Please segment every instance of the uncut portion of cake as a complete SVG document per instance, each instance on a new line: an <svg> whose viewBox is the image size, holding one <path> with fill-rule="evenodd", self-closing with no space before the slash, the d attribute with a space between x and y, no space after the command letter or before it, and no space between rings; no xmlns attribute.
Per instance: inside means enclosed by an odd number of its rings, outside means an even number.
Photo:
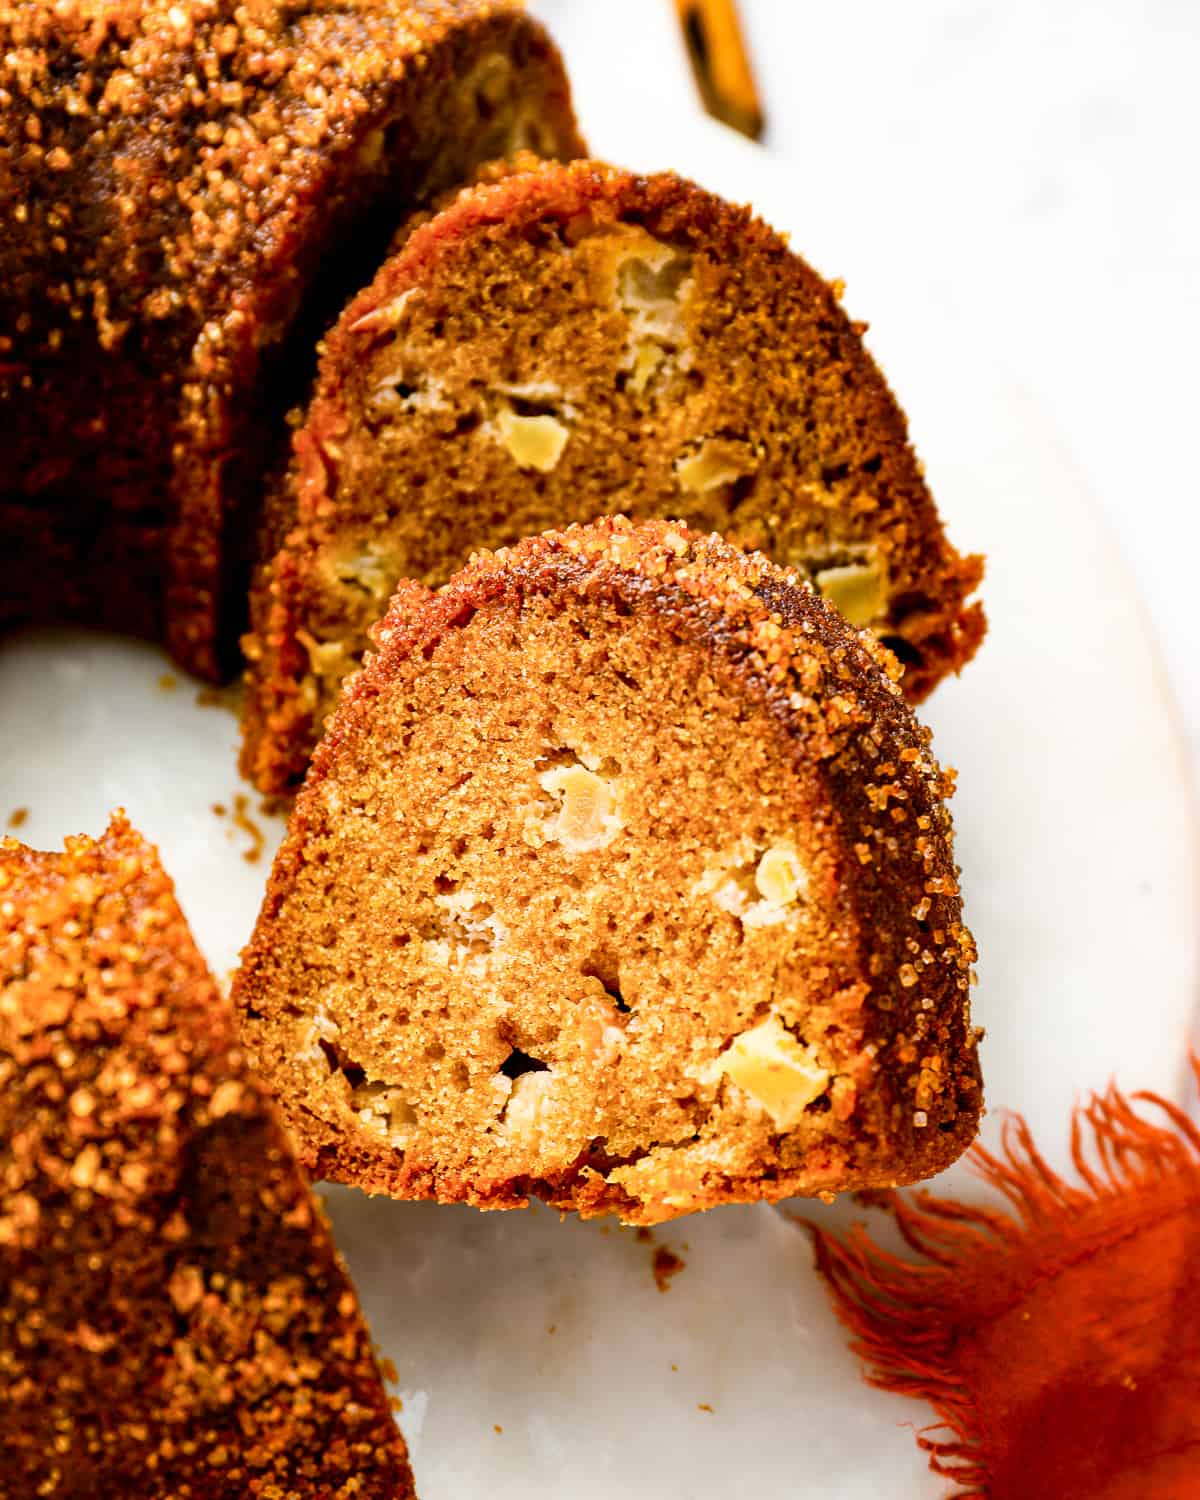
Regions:
<svg viewBox="0 0 1200 1500"><path fill-rule="evenodd" d="M899 690L897 663L868 633L857 634L795 574L676 524L607 519L478 557L439 593L404 584L377 634L378 650L348 688L301 792L234 990L245 1043L279 1097L310 1169L371 1191L505 1209L538 1195L557 1207L647 1224L715 1204L910 1182L947 1166L974 1137L982 1095L967 992L974 945L963 923L943 774Z"/></svg>
<svg viewBox="0 0 1200 1500"><path fill-rule="evenodd" d="M251 538L264 471L287 450L286 412L312 379L317 336L374 273L398 224L418 205L471 176L478 162L528 146L550 157L580 152L562 61L540 26L508 0L248 0L28 0L0 5L0 629L24 619L69 618L166 639L182 665L210 678L237 666Z"/></svg>
<svg viewBox="0 0 1200 1500"><path fill-rule="evenodd" d="M414 1495L404 1445L396 1430L353 1291L281 1127L233 1038L232 1015L203 964L153 849L118 815L100 840L70 839L63 854L36 853L9 839L0 842L0 1495L68 1500L401 1500Z"/></svg>
<svg viewBox="0 0 1200 1500"><path fill-rule="evenodd" d="M981 559L959 556L947 539L907 437L905 418L832 289L749 212L672 176L640 177L592 162L524 170L467 189L433 218L422 216L368 288L350 304L325 343L315 395L295 435L292 466L271 504L276 531L253 588L243 770L264 792L285 792L301 778L320 728L400 577L441 585L472 551L608 512L680 518L803 570L855 625L871 625L906 663L905 690L914 702L972 655L985 630L982 609L968 598L981 577Z"/></svg>

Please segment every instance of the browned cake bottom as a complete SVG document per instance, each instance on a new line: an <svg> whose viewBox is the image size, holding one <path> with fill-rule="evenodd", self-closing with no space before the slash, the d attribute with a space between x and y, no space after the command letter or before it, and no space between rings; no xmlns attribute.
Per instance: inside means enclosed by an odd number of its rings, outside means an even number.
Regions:
<svg viewBox="0 0 1200 1500"><path fill-rule="evenodd" d="M944 1167L974 1136L981 1095L966 992L973 945L962 921L943 776L893 680L896 664L866 636L858 636L795 576L675 525L601 522L481 557L436 596L410 584L397 596L368 665L340 707L300 798L235 989L247 1044L279 1095L307 1162L323 1175L391 1194L512 1207L536 1193L557 1206L649 1223L717 1203L909 1181Z"/></svg>
<svg viewBox="0 0 1200 1500"><path fill-rule="evenodd" d="M70 839L65 855L35 853L11 840L0 842L0 1497L17 1500L406 1500L413 1492L403 1441L395 1428L353 1291L280 1127L233 1042L231 1016L195 948L154 851L118 816L102 840Z"/></svg>

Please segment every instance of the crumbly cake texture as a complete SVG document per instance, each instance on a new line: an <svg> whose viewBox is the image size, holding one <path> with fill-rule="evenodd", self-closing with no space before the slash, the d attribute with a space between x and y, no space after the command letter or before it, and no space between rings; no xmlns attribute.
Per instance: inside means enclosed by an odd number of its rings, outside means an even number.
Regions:
<svg viewBox="0 0 1200 1500"><path fill-rule="evenodd" d="M943 774L898 688L899 665L867 632L858 634L795 573L672 523L611 518L480 555L438 593L404 583L376 634L378 648L346 691L301 792L234 990L245 1045L279 1096L308 1167L374 1192L507 1209L537 1196L557 1207L647 1224L717 1204L909 1182L944 1168L974 1137L981 1100L976 1040L968 1015L973 942L963 923Z"/></svg>
<svg viewBox="0 0 1200 1500"><path fill-rule="evenodd" d="M350 303L325 343L314 397L294 435L292 462L273 503L277 536L253 583L243 770L267 793L294 788L345 676L359 665L368 636L401 576L440 586L473 551L609 512L679 518L804 571L856 626L872 625L906 664L905 691L914 702L971 656L984 633L983 609L968 599L981 577L981 559L959 556L947 539L907 436L906 419L831 288L754 215L671 175L643 178L594 162L529 164L467 189L435 217L419 219L369 287Z"/></svg>
<svg viewBox="0 0 1200 1500"><path fill-rule="evenodd" d="M234 1041L231 1013L203 964L153 850L119 815L101 840L71 839L64 854L37 853L8 838L0 844L0 1496L95 1500L404 1500L414 1494L402 1439L395 1428L353 1291L275 1114Z"/></svg>
<svg viewBox="0 0 1200 1500"><path fill-rule="evenodd" d="M286 411L313 377L317 335L375 272L398 222L417 204L470 177L478 162L528 146L550 157L581 151L560 58L538 23L501 0L0 0L0 627L25 619L70 618L166 639L183 666L212 679L236 666L255 514L265 471L287 448Z"/></svg>

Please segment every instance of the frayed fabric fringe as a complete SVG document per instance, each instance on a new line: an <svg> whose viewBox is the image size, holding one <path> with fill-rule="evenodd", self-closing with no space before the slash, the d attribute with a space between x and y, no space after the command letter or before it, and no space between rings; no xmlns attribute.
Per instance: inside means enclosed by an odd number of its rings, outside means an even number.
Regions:
<svg viewBox="0 0 1200 1500"><path fill-rule="evenodd" d="M873 1385L930 1402L939 1420L917 1436L935 1473L958 1482L960 1500L1200 1500L1200 1132L1176 1106L1152 1094L1123 1095L1113 1087L1076 1110L1071 1127L1075 1183L1051 1171L1019 1116L1007 1119L1000 1156L976 1147L970 1159L984 1180L1008 1201L1002 1208L968 1205L925 1192L889 1195L887 1206L916 1261L881 1249L861 1226L841 1240L811 1225L817 1262Z"/></svg>

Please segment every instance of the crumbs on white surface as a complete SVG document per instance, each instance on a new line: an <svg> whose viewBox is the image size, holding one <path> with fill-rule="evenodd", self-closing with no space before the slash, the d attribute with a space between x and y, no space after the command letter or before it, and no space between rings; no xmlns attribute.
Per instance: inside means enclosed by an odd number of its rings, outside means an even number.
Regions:
<svg viewBox="0 0 1200 1500"><path fill-rule="evenodd" d="M249 799L244 793L237 793L234 798L233 826L247 834L251 840L251 846L243 852L242 858L248 863L257 863L262 855L265 844L265 836L261 828L249 815Z"/></svg>

